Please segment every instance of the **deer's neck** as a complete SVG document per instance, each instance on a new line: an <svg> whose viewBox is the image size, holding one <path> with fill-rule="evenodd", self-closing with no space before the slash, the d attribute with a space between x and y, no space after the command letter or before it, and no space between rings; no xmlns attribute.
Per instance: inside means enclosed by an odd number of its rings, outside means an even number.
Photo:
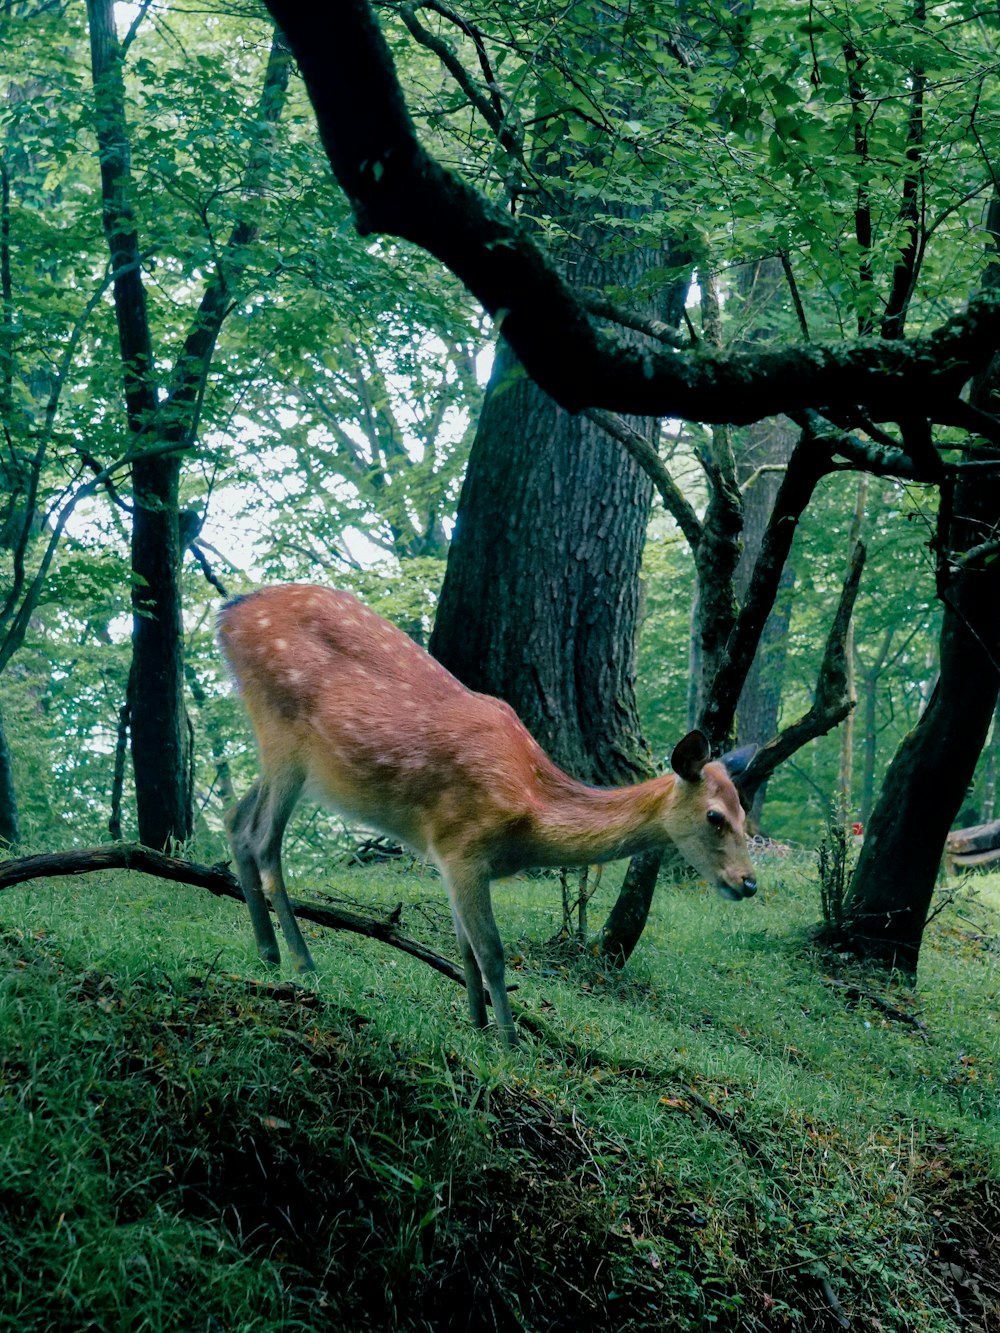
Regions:
<svg viewBox="0 0 1000 1333"><path fill-rule="evenodd" d="M661 846L666 842L664 820L669 809L676 779L671 773L634 786L616 789L589 788L559 773L559 781L548 781L543 786L544 796L535 815L534 856L530 864L549 865L600 863Z"/></svg>

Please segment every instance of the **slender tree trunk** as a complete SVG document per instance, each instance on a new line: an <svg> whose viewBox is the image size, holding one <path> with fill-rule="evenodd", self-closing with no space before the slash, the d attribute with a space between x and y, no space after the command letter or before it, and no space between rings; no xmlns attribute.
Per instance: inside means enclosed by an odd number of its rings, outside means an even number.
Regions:
<svg viewBox="0 0 1000 1333"><path fill-rule="evenodd" d="M139 838L146 845L160 850L173 840L186 841L193 831L193 795L189 779L191 762L189 730L184 698L184 646L181 593L181 547L178 526L180 462L173 456L137 461L133 468L134 508L131 545L133 578L133 656L130 680L130 723Z"/></svg>
<svg viewBox="0 0 1000 1333"><path fill-rule="evenodd" d="M269 173L273 151L271 128L283 112L291 58L282 37L275 35L264 79L258 122L243 182L243 216L238 218L208 282L172 374L169 395L159 401L136 224L131 202L132 184L121 53L116 32L113 0L87 0L101 170L104 226L112 262L116 316L125 377L125 398L129 429L140 453L133 465L134 508L132 538L133 661L128 697L139 838L155 849L189 838L193 830L192 733L184 702L184 655L181 584L180 447L195 443L208 370L235 285L247 265L246 249L258 234L254 214ZM178 445L178 452L166 453L156 446Z"/></svg>
<svg viewBox="0 0 1000 1333"><path fill-rule="evenodd" d="M940 642L940 677L927 709L901 745L888 770L866 830L861 856L845 903L846 940L858 955L912 975L916 972L923 930L945 840L965 797L995 711L1000 683L1000 620L995 613L1000 601L1000 561L982 568L966 570L952 581L946 602ZM975 487L961 486L955 495L964 515L989 515L991 524L1000 510L1000 487L978 481ZM980 507L984 491L994 491L992 502Z"/></svg>
<svg viewBox="0 0 1000 1333"><path fill-rule="evenodd" d="M996 815L996 805L998 774L1000 767L1000 703L994 715L983 780L983 788L980 806L980 820L984 823L992 822Z"/></svg>
<svg viewBox="0 0 1000 1333"><path fill-rule="evenodd" d="M861 823L866 827L874 804L875 794L875 770L877 755L877 691L878 671L874 668L862 676L861 694L862 710L862 721L864 736L863 763L859 811Z"/></svg>
<svg viewBox="0 0 1000 1333"><path fill-rule="evenodd" d="M841 731L839 778L839 813L845 818L853 817L854 803L854 772L855 712L853 708L845 719ZM869 478L865 473L859 475L855 511L849 538L851 550L861 540L868 498ZM848 697L855 702L857 697L855 672L854 621L852 617L847 629L845 644L846 688Z"/></svg>
<svg viewBox="0 0 1000 1333"><path fill-rule="evenodd" d="M768 617L772 612L799 519L810 501L819 481L829 470L829 457L816 441L802 437L790 455L748 583L742 607L697 723L715 744L723 744L733 733L738 702Z"/></svg>
<svg viewBox="0 0 1000 1333"><path fill-rule="evenodd" d="M189 838L192 826L192 797L189 784L188 731L183 698L183 645L179 588L180 546L178 520L179 459L163 455L137 459L133 467L134 503L132 541L133 666L130 681L130 713L139 838L156 849ZM114 275L114 297L125 382L125 400L130 432L136 443L156 444L158 410L152 346L135 219L131 202L132 184L121 53L116 32L113 0L87 0L101 170L104 224Z"/></svg>
<svg viewBox="0 0 1000 1333"><path fill-rule="evenodd" d="M16 846L20 840L20 827L10 751L8 745L2 716L0 716L0 844Z"/></svg>
<svg viewBox="0 0 1000 1333"><path fill-rule="evenodd" d="M778 582L774 605L764 624L756 652L741 689L736 712L738 745L762 745L777 734L796 570L786 561ZM743 552L734 578L740 604L745 601L781 482L780 471L764 471L752 479L743 497ZM758 469L786 466L798 434L783 417L752 426L740 434L738 469L744 485ZM756 791L747 814L751 830L759 830L768 784L765 780Z"/></svg>

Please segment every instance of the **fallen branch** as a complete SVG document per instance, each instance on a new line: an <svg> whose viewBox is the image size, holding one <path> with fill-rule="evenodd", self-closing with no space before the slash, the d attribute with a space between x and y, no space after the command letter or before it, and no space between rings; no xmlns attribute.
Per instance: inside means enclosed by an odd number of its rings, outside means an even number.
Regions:
<svg viewBox="0 0 1000 1333"><path fill-rule="evenodd" d="M206 889L215 896L232 898L242 903L246 900L239 882L227 866L220 864L210 866L188 861L135 844L116 843L87 849L39 854L0 863L0 891L31 879L81 874L110 869L127 869ZM296 916L326 928L347 931L379 940L416 958L461 985L465 985L464 973L459 966L426 946L398 932L392 921L365 917L349 911L312 902L292 901L292 910Z"/></svg>
<svg viewBox="0 0 1000 1333"><path fill-rule="evenodd" d="M823 984L829 987L843 990L851 1002L866 1002L892 1020L912 1026L923 1032L927 1030L926 1022L905 1010L899 1008L875 993L854 984L831 977L823 977Z"/></svg>

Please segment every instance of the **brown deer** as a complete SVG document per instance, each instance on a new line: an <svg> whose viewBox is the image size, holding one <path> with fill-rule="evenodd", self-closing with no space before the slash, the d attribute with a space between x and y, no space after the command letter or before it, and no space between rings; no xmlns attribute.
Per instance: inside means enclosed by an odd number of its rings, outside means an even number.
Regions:
<svg viewBox="0 0 1000 1333"><path fill-rule="evenodd" d="M727 767L738 773L748 754L713 762L705 735L692 731L672 750L672 773L621 789L593 789L555 766L506 702L467 689L408 636L344 592L308 585L274 586L226 603L219 616L220 641L257 736L261 777L227 817L227 831L262 959L277 965L281 956L267 907L273 907L297 971L312 970L314 963L290 908L279 854L286 823L303 789L345 816L403 842L438 866L447 887L474 1023L487 1026L485 984L503 1037L513 1045L515 1032L505 985L503 949L491 906L490 881L529 867L603 862L674 844L698 872L735 900L751 896L757 888L744 834L744 813Z"/></svg>

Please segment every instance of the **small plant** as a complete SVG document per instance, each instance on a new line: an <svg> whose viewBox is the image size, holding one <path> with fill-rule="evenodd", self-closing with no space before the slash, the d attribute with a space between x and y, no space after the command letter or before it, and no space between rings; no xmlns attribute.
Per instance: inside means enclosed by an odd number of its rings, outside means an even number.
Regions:
<svg viewBox="0 0 1000 1333"><path fill-rule="evenodd" d="M842 811L832 810L827 821L826 832L818 850L818 866L824 933L836 938L843 933L845 922L845 907L847 891L856 861L856 837L845 820Z"/></svg>
<svg viewBox="0 0 1000 1333"><path fill-rule="evenodd" d="M564 867L559 870L562 904L562 925L557 939L568 940L575 938L580 948L585 948L589 939L588 904L600 886L603 868L602 864L595 866L593 880L589 877L591 868L585 865L577 871L576 896L570 886L570 871Z"/></svg>

